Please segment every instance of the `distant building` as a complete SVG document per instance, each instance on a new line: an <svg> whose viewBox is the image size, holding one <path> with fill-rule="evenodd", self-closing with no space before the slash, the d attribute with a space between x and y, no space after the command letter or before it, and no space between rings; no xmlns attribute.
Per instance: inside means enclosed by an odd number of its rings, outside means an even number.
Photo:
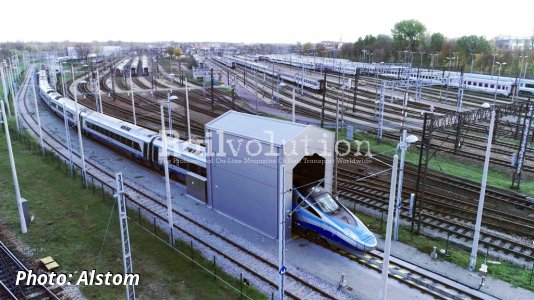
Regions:
<svg viewBox="0 0 534 300"><path fill-rule="evenodd" d="M495 39L495 43L498 48L507 49L530 49L530 50L534 49L534 36L532 37L518 37L504 36L500 36Z"/></svg>
<svg viewBox="0 0 534 300"><path fill-rule="evenodd" d="M342 42L328 41L321 41L320 43L326 50L331 51L339 51L341 47L343 44Z"/></svg>
<svg viewBox="0 0 534 300"><path fill-rule="evenodd" d="M120 46L101 46L100 49L100 54L103 56L108 56L120 54L122 50L122 47Z"/></svg>
<svg viewBox="0 0 534 300"><path fill-rule="evenodd" d="M79 55L78 51L76 47L67 47L67 56L73 59L77 59Z"/></svg>

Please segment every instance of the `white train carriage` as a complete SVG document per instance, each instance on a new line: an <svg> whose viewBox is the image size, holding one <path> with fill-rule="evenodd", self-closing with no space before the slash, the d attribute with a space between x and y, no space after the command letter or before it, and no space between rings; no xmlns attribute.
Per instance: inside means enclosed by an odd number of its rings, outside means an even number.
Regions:
<svg viewBox="0 0 534 300"><path fill-rule="evenodd" d="M133 157L140 160L146 161L149 156L149 145L158 135L154 132L132 124L97 112L92 111L81 114L83 132L90 137L112 146Z"/></svg>
<svg viewBox="0 0 534 300"><path fill-rule="evenodd" d="M140 73L138 73L139 61L139 57L135 57L132 62L130 68L131 74L132 76L136 76Z"/></svg>
<svg viewBox="0 0 534 300"><path fill-rule="evenodd" d="M534 79L518 79L518 84L519 92L522 92L534 96Z"/></svg>
<svg viewBox="0 0 534 300"><path fill-rule="evenodd" d="M509 96L511 92L514 81L507 77L501 77L497 78L496 76L493 77L489 75L466 73L468 74L464 74L463 81L463 85L466 90L485 93L490 94L497 92L497 94L505 96ZM458 87L459 85L459 80L457 81L452 81L451 85ZM461 76L458 73L457 76Z"/></svg>
<svg viewBox="0 0 534 300"><path fill-rule="evenodd" d="M141 60L142 68L142 75L144 76L148 76L149 74L149 68L148 57L145 55L143 55Z"/></svg>
<svg viewBox="0 0 534 300"><path fill-rule="evenodd" d="M128 66L128 65L131 60L130 58L124 58L115 68L115 75L118 76L122 76L123 74L127 74L125 72L125 70Z"/></svg>

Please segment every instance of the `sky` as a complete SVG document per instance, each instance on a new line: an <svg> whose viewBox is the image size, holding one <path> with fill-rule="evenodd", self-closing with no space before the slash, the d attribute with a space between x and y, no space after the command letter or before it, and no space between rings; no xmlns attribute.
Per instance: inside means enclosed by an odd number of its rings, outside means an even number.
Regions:
<svg viewBox="0 0 534 300"><path fill-rule="evenodd" d="M429 33L440 32L449 38L475 34L490 39L502 34L521 37L534 35L534 1L530 0L449 0L445 1L419 0L324 0L320 1L282 0L188 0L144 0L90 0L4 0L0 8L0 41L100 41L115 40L145 42L174 40L180 42L204 42L283 43L331 41L354 42L359 37L368 34L390 34L395 23L405 19L417 19L425 25Z"/></svg>

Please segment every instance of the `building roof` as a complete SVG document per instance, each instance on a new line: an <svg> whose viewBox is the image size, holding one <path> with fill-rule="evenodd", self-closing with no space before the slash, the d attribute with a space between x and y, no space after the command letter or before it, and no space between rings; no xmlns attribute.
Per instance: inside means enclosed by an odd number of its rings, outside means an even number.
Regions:
<svg viewBox="0 0 534 300"><path fill-rule="evenodd" d="M266 117L243 113L230 110L224 114L213 120L205 125L206 128L215 131L220 131L246 138L258 140L258 141L279 146L283 145L307 128L309 125L298 124L287 121Z"/></svg>

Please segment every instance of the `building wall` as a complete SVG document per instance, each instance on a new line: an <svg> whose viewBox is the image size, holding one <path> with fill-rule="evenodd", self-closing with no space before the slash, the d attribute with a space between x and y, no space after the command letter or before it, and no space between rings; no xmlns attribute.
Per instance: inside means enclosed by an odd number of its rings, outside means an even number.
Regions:
<svg viewBox="0 0 534 300"><path fill-rule="evenodd" d="M213 153L208 164L208 175L209 179L208 194L208 203L213 209L257 230L270 237L275 238L277 234L276 218L278 209L277 203L278 187L278 166L277 161L279 148L271 148L268 144L256 142L250 142L248 148L249 152L259 155L251 157L247 154L247 144L250 140L224 133L225 134L213 134L208 145L208 153Z"/></svg>

